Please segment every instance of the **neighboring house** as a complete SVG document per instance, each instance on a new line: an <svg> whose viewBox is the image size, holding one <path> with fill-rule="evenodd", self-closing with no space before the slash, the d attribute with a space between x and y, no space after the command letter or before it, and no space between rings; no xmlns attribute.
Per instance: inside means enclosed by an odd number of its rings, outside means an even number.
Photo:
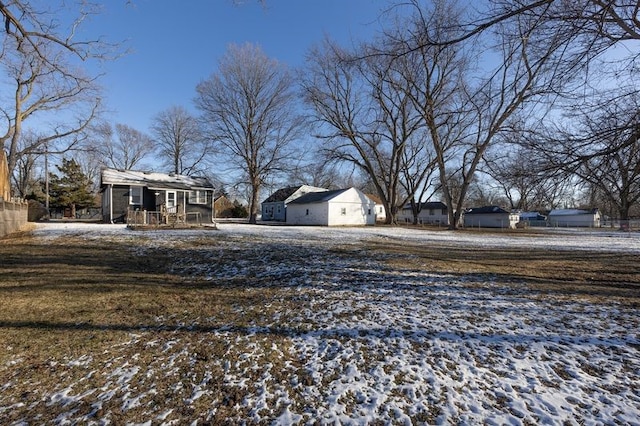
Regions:
<svg viewBox="0 0 640 426"><path fill-rule="evenodd" d="M235 206L233 202L226 197L225 195L221 195L215 199L215 204L214 202L215 210L215 218L229 218L233 217L233 210Z"/></svg>
<svg viewBox="0 0 640 426"><path fill-rule="evenodd" d="M381 199L376 195L372 194L366 194L367 197L375 202L375 206L374 208L375 214L375 218L376 222L384 222L386 219L386 212L383 204Z"/></svg>
<svg viewBox="0 0 640 426"><path fill-rule="evenodd" d="M557 209L555 210L551 210L548 215L548 221L550 226L557 227L600 227L601 225L600 221L601 217L598 209Z"/></svg>
<svg viewBox="0 0 640 426"><path fill-rule="evenodd" d="M418 214L418 224L439 225L449 226L448 207L443 203L438 201L436 202L429 202L421 203L420 207L420 211ZM413 223L414 217L410 204L406 204L399 213L398 218L398 222Z"/></svg>
<svg viewBox="0 0 640 426"><path fill-rule="evenodd" d="M521 224L524 224L524 226L540 226L542 227L547 226L547 218L543 215L538 212L520 212L519 215Z"/></svg>
<svg viewBox="0 0 640 426"><path fill-rule="evenodd" d="M308 193L290 202L287 207L287 224L300 225L339 226L352 225L375 225L375 202L369 198L363 193L355 188L347 188L338 190Z"/></svg>
<svg viewBox="0 0 640 426"><path fill-rule="evenodd" d="M106 168L101 171L102 217L104 222L126 222L128 211L147 212L143 217L144 223L150 223L164 221L171 219L175 221L188 222L200 221L204 223L214 221L212 205L213 201L214 187L206 177L193 177L181 175L127 170L119 170Z"/></svg>
<svg viewBox="0 0 640 426"><path fill-rule="evenodd" d="M474 227L495 228L515 228L520 219L519 214L509 212L497 206L485 206L483 207L467 209L464 213L464 226L470 228Z"/></svg>
<svg viewBox="0 0 640 426"><path fill-rule="evenodd" d="M299 185L290 187L282 188L270 195L261 205L262 215L261 220L268 221L286 221L286 213L287 205L292 201L307 193L328 191L327 189L306 185Z"/></svg>

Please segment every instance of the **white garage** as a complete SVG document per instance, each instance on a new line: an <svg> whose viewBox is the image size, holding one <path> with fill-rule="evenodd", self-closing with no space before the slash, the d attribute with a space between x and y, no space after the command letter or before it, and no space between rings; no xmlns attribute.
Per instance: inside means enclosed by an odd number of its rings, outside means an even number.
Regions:
<svg viewBox="0 0 640 426"><path fill-rule="evenodd" d="M340 226L375 225L375 202L369 198L362 192L354 188L349 188L329 191L308 193L288 203L286 223L295 225Z"/></svg>

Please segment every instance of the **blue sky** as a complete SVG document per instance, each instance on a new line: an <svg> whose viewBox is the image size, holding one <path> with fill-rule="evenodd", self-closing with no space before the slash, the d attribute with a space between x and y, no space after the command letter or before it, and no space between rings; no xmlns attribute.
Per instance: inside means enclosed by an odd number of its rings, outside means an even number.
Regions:
<svg viewBox="0 0 640 426"><path fill-rule="evenodd" d="M108 117L114 122L126 124L148 134L153 115L173 105L181 105L193 110L192 104L196 85L216 71L217 62L231 43L240 44L247 42L259 44L268 56L294 67L303 66L305 56L312 45L322 40L325 34L344 45L370 38L381 27L378 18L387 1L383 0L266 0L264 7L256 0L247 0L241 4L236 4L231 0L186 0L182 2L163 0L112 0L105 3L103 13L86 23L86 31L92 35L102 35L110 41L125 41L131 53L113 62L103 64L105 75L101 80L110 113Z"/></svg>

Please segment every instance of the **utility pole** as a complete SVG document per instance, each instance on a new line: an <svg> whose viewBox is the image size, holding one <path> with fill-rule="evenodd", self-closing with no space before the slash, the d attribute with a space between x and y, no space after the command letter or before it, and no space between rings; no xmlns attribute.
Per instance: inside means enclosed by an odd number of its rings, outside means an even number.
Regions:
<svg viewBox="0 0 640 426"><path fill-rule="evenodd" d="M47 215L49 215L49 182L48 161L48 143L45 143L45 207L47 211Z"/></svg>

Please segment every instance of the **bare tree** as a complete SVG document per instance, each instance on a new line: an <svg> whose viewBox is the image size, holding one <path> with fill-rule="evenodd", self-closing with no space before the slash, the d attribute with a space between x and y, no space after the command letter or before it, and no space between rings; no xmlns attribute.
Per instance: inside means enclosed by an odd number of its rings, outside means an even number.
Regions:
<svg viewBox="0 0 640 426"><path fill-rule="evenodd" d="M13 189L19 197L24 198L40 192L41 185L38 182L37 172L38 162L40 155L29 152L19 157L14 167L14 171L11 176ZM29 146L33 144L35 140L39 139L38 135L32 132L24 132L21 138L20 143L19 150L22 150L22 146Z"/></svg>
<svg viewBox="0 0 640 426"><path fill-rule="evenodd" d="M161 161L172 172L178 174L191 174L204 172L207 168L205 160L212 152L212 142L205 137L198 119L181 106L173 106L155 115L153 120L152 131Z"/></svg>
<svg viewBox="0 0 640 426"><path fill-rule="evenodd" d="M52 152L64 152L72 148L84 140L87 127L99 110L101 102L94 78L84 76L78 71L71 75L71 67L65 64L63 58L50 55L57 63L55 70L24 46L4 58L3 65L11 79L13 86L12 96L1 100L0 113L3 119L4 133L0 134L0 142L8 152L8 162L10 173L15 167L21 155L40 153L46 149ZM19 143L25 122L34 117L48 118L53 123L47 132L41 130L38 138L29 138L30 144ZM55 117L56 112L65 111L62 118ZM41 52L47 51L47 46L42 46ZM69 71L62 71L64 67L68 67ZM9 39L5 43L14 42Z"/></svg>
<svg viewBox="0 0 640 426"><path fill-rule="evenodd" d="M523 17L539 22L546 22L559 31L569 33L574 42L573 53L584 60L589 61L608 49L616 43L640 39L640 22L637 18L638 14L638 3L633 1L619 2L604 0L577 0L573 1L551 0L492 0L485 3L479 13L472 14L468 19L462 20L457 24L459 31L446 39L425 37L417 48L429 45L457 44L474 38L484 33L492 31L506 22ZM420 0L409 0L414 7L420 7Z"/></svg>
<svg viewBox="0 0 640 426"><path fill-rule="evenodd" d="M527 14L517 14L492 26L493 33L478 38L468 37L456 23L457 15L451 2L441 1L424 8L417 8L411 18L406 45L400 56L422 55L424 67L429 73L423 84L414 86L416 108L421 108L431 133L431 139L437 158L442 192L449 207L450 225L453 229L458 226L470 187L486 152L502 134L518 123L518 115L533 114L545 106L539 103L551 94L558 93L570 84L570 64L574 63L574 57L564 50L574 34L557 27L558 22L540 21ZM491 54L491 63L486 56L477 56L477 61L484 60L483 67L477 67L474 74L466 73L463 78L444 80L444 58L466 56L473 59L475 51ZM457 176L455 194L449 187L453 176ZM459 74L459 65L451 71ZM458 44L449 43L450 40L458 40ZM448 152L450 160L445 157ZM493 68L487 65L496 64Z"/></svg>
<svg viewBox="0 0 640 426"><path fill-rule="evenodd" d="M55 153L64 153L78 145L86 137L85 133L89 124L100 110L101 102L95 76L87 76L75 64L80 60L110 58L110 50L118 48L97 40L77 39L76 35L85 18L98 11L98 7L88 2L82 2L72 5L68 2L35 6L33 2L15 0L8 2L0 2L0 16L4 24L4 31L0 34L2 65L8 77L6 97L0 98L0 144L8 153L9 170L11 174L23 156L37 155L44 152ZM20 142L25 123L35 120L35 116L48 125L39 125L38 138L28 138ZM75 19L67 23L57 15L68 14L75 5L77 14Z"/></svg>
<svg viewBox="0 0 640 426"><path fill-rule="evenodd" d="M40 62L45 62L50 68L58 68L58 58L52 56L48 46L58 50L63 50L82 60L93 58L104 58L107 48L115 48L114 44L110 46L102 40L98 39L88 40L84 39L80 40L75 37L82 23L90 16L99 13L100 8L99 4L86 1L78 1L74 6L64 1L49 3L47 8L34 6L31 1L21 0L12 0L8 2L0 1L0 12L4 25L5 38L10 38L16 41L19 48L24 48L33 52ZM68 14L69 8L77 6L77 17L63 26L61 19L54 19L54 17ZM64 67L59 69L64 72Z"/></svg>
<svg viewBox="0 0 640 426"><path fill-rule="evenodd" d="M357 167L373 185L385 208L387 223L395 223L398 211L415 194L406 190L418 187L428 174L427 170L414 166L427 151L419 149L424 139L424 121L407 94L408 80L403 71L408 65L401 60L394 60L376 53L381 49L377 46L364 46L356 52L349 52L326 40L324 45L310 53L308 71L303 81L305 98L314 111L319 127L319 137L323 140L325 153L328 157ZM415 179L413 185L406 184L403 179L411 177Z"/></svg>
<svg viewBox="0 0 640 426"><path fill-rule="evenodd" d="M566 198L568 186L574 186L570 175L549 165L540 149L528 146L521 141L498 144L485 156L484 163L480 171L491 177L497 187L508 201L511 209L529 211L540 211L553 209L560 205Z"/></svg>
<svg viewBox="0 0 640 426"><path fill-rule="evenodd" d="M341 169L339 163L330 159L318 152L316 152L314 157L303 163L299 164L287 174L287 181L291 184L307 184L312 186L330 189L336 189L343 188L348 186L348 172Z"/></svg>
<svg viewBox="0 0 640 426"><path fill-rule="evenodd" d="M633 94L624 99L617 98L615 102L598 103L597 111L592 107L585 106L571 127L559 129L553 137L549 138L544 146L538 146L551 168L577 177L588 185L592 193L597 193L613 208L620 219L629 220L629 212L640 202L640 120L638 96Z"/></svg>
<svg viewBox="0 0 640 426"><path fill-rule="evenodd" d="M154 148L153 142L149 136L125 124L116 124L113 128L110 124L102 123L93 128L95 138L91 143L89 149L99 152L103 159L103 164L108 167L127 170L144 166L144 160L150 156Z"/></svg>
<svg viewBox="0 0 640 426"><path fill-rule="evenodd" d="M196 104L202 113L209 137L220 145L223 153L245 177L251 193L249 197L250 223L255 223L259 207L259 196L262 185L271 176L285 171L294 153L294 142L299 138L305 122L296 109L296 95L293 76L283 65L265 55L260 47L250 44L240 46L231 45L219 64L218 71L198 85Z"/></svg>

